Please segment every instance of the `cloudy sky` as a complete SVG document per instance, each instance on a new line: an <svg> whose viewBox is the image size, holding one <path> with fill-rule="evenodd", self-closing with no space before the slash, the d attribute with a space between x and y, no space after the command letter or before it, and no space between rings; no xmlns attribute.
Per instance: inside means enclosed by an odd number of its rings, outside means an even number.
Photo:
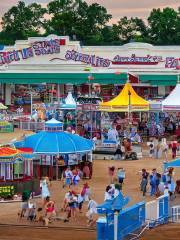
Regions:
<svg viewBox="0 0 180 240"><path fill-rule="evenodd" d="M180 6L180 1L178 0L85 0L89 3L97 2L98 3L106 7L109 13L113 14L113 18L111 22L115 22L121 17L125 16L132 17L130 16L136 17L134 16L140 17L144 19L148 16L152 8L159 8L168 7L166 6L172 7L176 9ZM8 9L17 4L18 0L0 0L0 18ZM49 0L23 0L28 4L34 2L45 4L51 1Z"/></svg>

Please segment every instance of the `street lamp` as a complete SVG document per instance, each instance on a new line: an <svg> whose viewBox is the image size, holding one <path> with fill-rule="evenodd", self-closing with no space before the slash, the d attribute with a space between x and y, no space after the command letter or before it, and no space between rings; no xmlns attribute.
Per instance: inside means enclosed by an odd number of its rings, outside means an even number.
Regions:
<svg viewBox="0 0 180 240"><path fill-rule="evenodd" d="M90 114L91 128L90 135L90 139L92 139L92 135L93 125L93 119L92 110L91 106L92 102L90 98L91 98L91 85L90 81L91 81L95 78L91 75L93 74L89 74L88 76L89 88L89 92L90 106Z"/></svg>

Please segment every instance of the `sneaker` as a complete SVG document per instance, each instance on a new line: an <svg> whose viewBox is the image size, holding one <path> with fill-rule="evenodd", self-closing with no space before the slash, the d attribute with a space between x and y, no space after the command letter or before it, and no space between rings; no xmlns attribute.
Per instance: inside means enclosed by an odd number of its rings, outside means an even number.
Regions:
<svg viewBox="0 0 180 240"><path fill-rule="evenodd" d="M64 222L69 222L69 220L67 219L65 219Z"/></svg>

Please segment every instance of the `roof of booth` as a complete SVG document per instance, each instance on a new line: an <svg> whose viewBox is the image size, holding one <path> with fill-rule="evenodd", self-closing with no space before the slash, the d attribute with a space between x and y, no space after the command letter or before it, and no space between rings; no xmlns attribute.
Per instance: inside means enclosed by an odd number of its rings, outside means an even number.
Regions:
<svg viewBox="0 0 180 240"><path fill-rule="evenodd" d="M75 73L55 73L51 72L45 73L31 73L33 72L25 73L19 73L15 72L17 73L0 73L0 83L19 84L47 83L70 84L82 84L89 83L112 84L124 84L127 80L127 75L126 73L122 73L118 75L117 75L113 73L91 73L93 79L89 81L88 77L90 73L89 72Z"/></svg>
<svg viewBox="0 0 180 240"><path fill-rule="evenodd" d="M144 99L137 94L132 87L130 83L126 83L124 87L117 97L107 102L104 102L100 103L100 107L99 107L101 111L116 112L126 112L128 111L129 103L131 107L131 111L148 111L149 109L149 102Z"/></svg>
<svg viewBox="0 0 180 240"><path fill-rule="evenodd" d="M166 111L180 111L180 84L178 83L172 92L167 96L165 100L162 101L163 110Z"/></svg>
<svg viewBox="0 0 180 240"><path fill-rule="evenodd" d="M92 141L79 136L79 135L67 133L68 132L53 132L43 131L38 133L37 133L27 137L21 142L16 142L15 145L17 147L28 147L33 149L33 153L40 154L53 154L51 155L61 154L76 153L87 152L91 151L93 147L93 143Z"/></svg>

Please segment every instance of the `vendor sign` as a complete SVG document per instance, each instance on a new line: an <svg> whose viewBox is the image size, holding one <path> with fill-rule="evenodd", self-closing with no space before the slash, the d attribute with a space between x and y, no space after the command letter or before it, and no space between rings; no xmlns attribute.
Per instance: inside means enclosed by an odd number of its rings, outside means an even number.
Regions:
<svg viewBox="0 0 180 240"><path fill-rule="evenodd" d="M8 186L0 186L0 197L2 197L6 198L6 197L14 195L15 191L14 186L10 186L6 185Z"/></svg>

